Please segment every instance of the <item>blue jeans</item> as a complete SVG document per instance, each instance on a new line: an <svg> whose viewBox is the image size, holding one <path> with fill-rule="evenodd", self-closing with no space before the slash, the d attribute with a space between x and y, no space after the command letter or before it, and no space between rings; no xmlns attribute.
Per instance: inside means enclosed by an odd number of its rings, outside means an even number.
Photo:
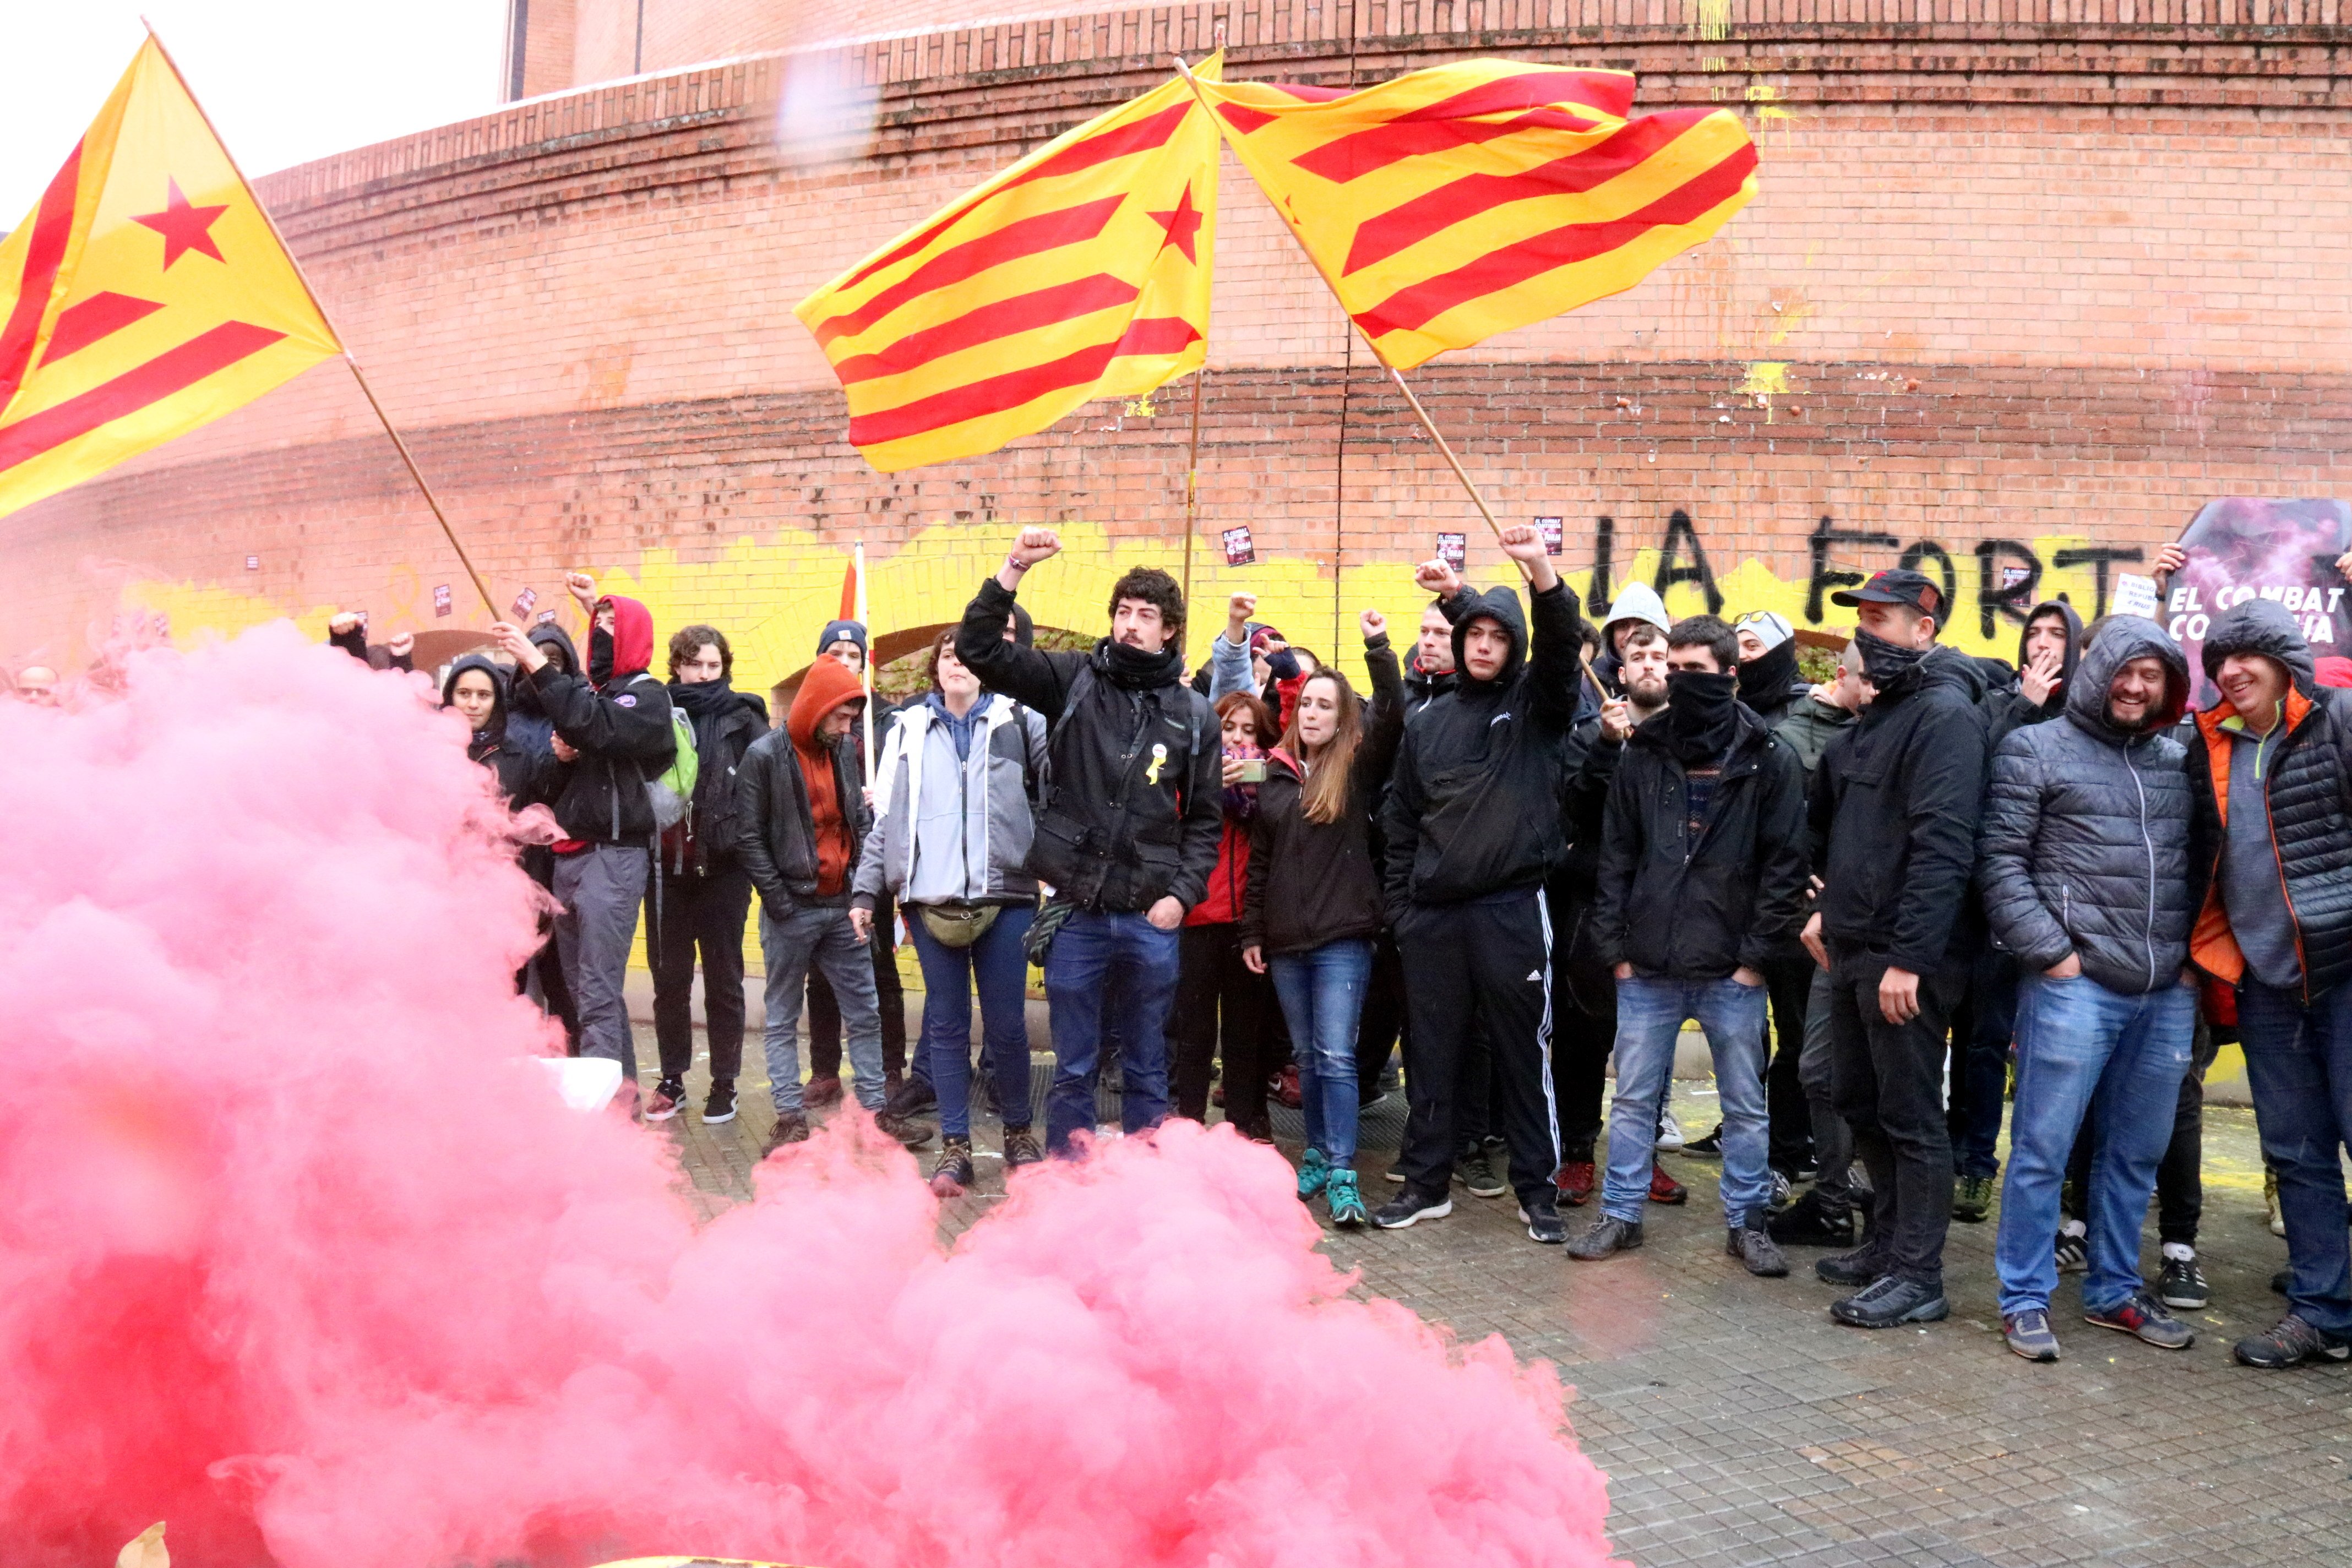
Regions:
<svg viewBox="0 0 2352 1568"><path fill-rule="evenodd" d="M1056 1068L1047 1103L1048 1146L1055 1153L1068 1153L1072 1134L1095 1126L1094 1080L1107 1024L1115 1029L1122 1052L1122 1124L1129 1133L1155 1126L1169 1112L1165 1021L1179 973L1179 933L1154 928L1143 914L1081 910L1073 914L1055 935L1044 970Z"/></svg>
<svg viewBox="0 0 2352 1568"><path fill-rule="evenodd" d="M2196 992L2181 983L2142 995L2119 994L2082 975L2058 981L2036 973L2021 980L2017 1014L2018 1084L2011 1118L2011 1154L2003 1184L1995 1258L2002 1314L2047 1307L2058 1279L2053 1243L2060 1225L2060 1193L2069 1156L2087 1110L2095 1103L2102 1134L2092 1169L2088 1212L2088 1268L2081 1295L2087 1310L2111 1310L2141 1290L2140 1240L2159 1162L2170 1140L2181 1084L2189 1064L2196 1021Z"/></svg>
<svg viewBox="0 0 2352 1568"><path fill-rule="evenodd" d="M1361 938L1335 941L1300 954L1275 955L1266 961L1300 1064L1300 1088L1307 1145L1321 1150L1333 1165L1352 1168L1357 1149L1359 1102L1355 1052L1357 1029L1371 969L1373 942Z"/></svg>
<svg viewBox="0 0 2352 1568"><path fill-rule="evenodd" d="M760 931L766 973L764 1047L773 1104L778 1112L797 1112L803 1109L803 1088L800 1077L799 1026L807 977L812 966L826 977L839 1004L857 1100L867 1110L880 1110L885 1097L878 994L870 947L854 933L845 906L797 908L780 920L761 908Z"/></svg>
<svg viewBox="0 0 2352 1568"><path fill-rule="evenodd" d="M1738 1228L1769 1205L1771 1189L1769 1163L1769 1118L1763 1079L1767 989L1741 984L1728 975L1709 982L1637 977L1617 979L1616 1089L1611 1110L1603 1213L1631 1225L1642 1223L1651 1184L1657 1120L1669 1085L1677 1037L1686 1018L1698 1021L1712 1054L1721 1111L1722 1195L1727 1226Z"/></svg>
<svg viewBox="0 0 2352 1568"><path fill-rule="evenodd" d="M2352 1249L2347 1249L2347 1204L2337 1147L2352 1135L2352 984L2339 984L2307 1008L2295 992L2269 988L2249 979L2239 994L2242 1039L2264 1160L2277 1174L2279 1201L2289 1252L2289 1300L2293 1313L2331 1334L2352 1334Z"/></svg>
<svg viewBox="0 0 2352 1568"><path fill-rule="evenodd" d="M937 1095L943 1136L970 1137L971 996L975 983L979 990L984 1037L983 1058L993 1082L1006 1129L1030 1126L1029 1059L1024 1010L1026 976L1025 938L1035 916L1034 906L1005 906L977 941L963 948L949 947L931 935L917 906L906 906L908 930L915 947L925 988L921 1042L915 1059L925 1064Z"/></svg>

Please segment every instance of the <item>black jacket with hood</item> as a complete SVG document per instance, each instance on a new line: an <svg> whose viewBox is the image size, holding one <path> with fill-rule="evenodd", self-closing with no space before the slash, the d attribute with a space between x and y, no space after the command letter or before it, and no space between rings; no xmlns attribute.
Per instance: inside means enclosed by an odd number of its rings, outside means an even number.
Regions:
<svg viewBox="0 0 2352 1568"><path fill-rule="evenodd" d="M1606 805L1594 914L1594 956L1603 963L1630 963L1642 974L1681 980L1718 980L1740 967L1759 968L1802 922L1808 878L1804 771L1795 756L1744 703L1734 710L1737 725L1703 829L1695 842L1689 835L1686 770L1667 743L1670 714L1663 711L1636 728L1617 764Z"/></svg>
<svg viewBox="0 0 2352 1568"><path fill-rule="evenodd" d="M561 777L551 753L533 752L515 744L510 736L510 689L508 671L484 654L469 653L453 661L442 683L442 706L454 708L454 690L458 677L470 670L483 671L491 681L495 703L488 722L468 735L467 757L491 771L511 808L538 803Z"/></svg>
<svg viewBox="0 0 2352 1568"><path fill-rule="evenodd" d="M2037 705L2027 699L2019 689L2012 671L1988 698L1989 742L1996 751L2010 733L2022 726L2043 722L2066 710L2073 682L2083 654L2084 625L2070 603L2052 599L2034 605L2020 632L2018 670L2021 671L2027 664L2026 639L2034 620L2052 612L2063 616L2068 635L2060 669L2060 683L2044 701ZM2104 703L2105 689L2103 684L2099 696Z"/></svg>
<svg viewBox="0 0 2352 1568"><path fill-rule="evenodd" d="M1035 710L1048 722L1049 781L1025 869L1081 909L1115 912L1146 912L1162 897L1174 897L1188 911L1205 898L1223 831L1222 752L1217 718L1205 697L1180 680L1181 658L1172 647L1165 651L1165 673L1130 674L1148 658L1103 639L1091 653L1046 652L1003 640L1003 628L1014 608L1013 595L993 578L985 580L966 611L954 644L959 658L984 686Z"/></svg>
<svg viewBox="0 0 2352 1568"><path fill-rule="evenodd" d="M2352 806L2347 806L2347 764L2352 764L2352 706L2344 693L2316 687L2313 656L2293 616L2274 601L2256 598L2234 605L2215 617L2200 652L2208 679L2217 680L2222 663L2232 653L2260 654L2280 662L2291 679L2281 721L2287 731L2263 765L2270 832L2301 957L2305 999L2313 1002L2352 975ZM2245 960L2231 931L2220 890L2220 858L2226 848L2233 708L2223 699L2197 716L2188 764L2196 813L2195 853L2203 893L2191 939L2191 958L2207 973L2233 984L2246 975Z"/></svg>
<svg viewBox="0 0 2352 1568"><path fill-rule="evenodd" d="M2031 973L2046 970L2074 952L2088 977L2109 991L2137 996L2176 984L2187 952L2193 910L2190 795L2182 744L2168 732L2188 700L2189 673L2185 655L2157 623L2136 616L2113 616L2068 677L2062 722L2032 723L2012 731L1997 748L1979 838L1979 884L1993 934ZM2141 656L2160 658L2167 668L2167 705L2147 730L2119 731L2107 717L2108 691L2118 668Z"/></svg>
<svg viewBox="0 0 2352 1568"><path fill-rule="evenodd" d="M553 728L531 682L518 679L510 694L509 739L527 751L549 752ZM534 626L527 635L530 641L541 647L562 670L577 674L583 667L575 646L566 632L551 621Z"/></svg>
<svg viewBox="0 0 2352 1568"><path fill-rule="evenodd" d="M688 716L696 738L697 778L688 816L662 835L661 868L667 874L703 877L736 868L741 827L739 773L750 746L770 730L766 706L757 695L735 691L725 679L719 681L688 685L672 682L668 689L673 703Z"/></svg>
<svg viewBox="0 0 2352 1568"><path fill-rule="evenodd" d="M1350 766L1347 810L1328 824L1309 820L1303 810L1304 776L1297 760L1278 750L1270 757L1266 778L1258 787L1239 938L1243 947L1257 946L1269 954L1295 954L1344 939L1377 937L1385 923L1380 867L1373 858L1373 825L1403 731L1405 694L1395 655L1384 634L1364 650L1374 694L1362 717L1363 731Z"/></svg>
<svg viewBox="0 0 2352 1568"><path fill-rule="evenodd" d="M1579 707L1581 641L1578 597L1564 581L1533 595L1533 636L1513 589L1499 586L1483 595L1465 587L1444 606L1453 624L1457 684L1407 724L1382 819L1385 842L1384 897L1391 924L1415 906L1443 906L1539 888L1564 856L1560 791ZM1463 659L1466 628L1479 617L1493 618L1509 636L1509 653L1494 679L1474 679Z"/></svg>
<svg viewBox="0 0 2352 1568"><path fill-rule="evenodd" d="M1853 727L1834 737L1823 753L1810 802L1812 865L1825 883L1816 903L1828 938L1884 957L1890 965L1924 974L1972 956L1977 933L1970 891L1987 761L1984 674L1976 660L1938 644L1900 676L1880 688Z"/></svg>
<svg viewBox="0 0 2352 1568"><path fill-rule="evenodd" d="M645 606L631 598L611 597L616 622L614 633L592 633L592 673L609 656L612 670L594 684L587 675L560 673L551 662L538 674L521 673L520 682L533 689L557 733L580 753L575 763L560 764L561 789L554 801L554 816L568 840L650 846L656 835L647 784L667 769L677 751L667 686L646 672L653 650L652 620Z"/></svg>

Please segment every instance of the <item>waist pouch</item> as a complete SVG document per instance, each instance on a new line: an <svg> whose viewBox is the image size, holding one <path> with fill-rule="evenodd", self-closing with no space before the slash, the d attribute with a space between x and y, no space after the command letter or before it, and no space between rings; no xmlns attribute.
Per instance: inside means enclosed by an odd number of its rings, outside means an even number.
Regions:
<svg viewBox="0 0 2352 1568"><path fill-rule="evenodd" d="M928 932L944 946L958 949L970 947L992 926L1001 911L1001 905L923 904L917 907L918 915Z"/></svg>

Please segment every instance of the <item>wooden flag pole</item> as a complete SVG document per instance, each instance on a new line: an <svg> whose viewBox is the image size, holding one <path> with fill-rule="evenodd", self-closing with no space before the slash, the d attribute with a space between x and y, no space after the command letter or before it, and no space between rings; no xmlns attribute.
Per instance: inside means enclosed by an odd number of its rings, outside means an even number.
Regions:
<svg viewBox="0 0 2352 1568"><path fill-rule="evenodd" d="M869 618L866 559L862 541L854 542L853 556L856 587L854 601L854 616L866 635L866 656L861 661L861 687L866 697L861 708L864 743L861 755L863 780L869 787L873 781L876 760L874 754L873 679L875 636Z"/></svg>
<svg viewBox="0 0 2352 1568"><path fill-rule="evenodd" d="M297 258L230 149L152 23L142 15L141 22L226 157L246 194L263 218L315 310L335 338L341 355L470 579L494 619L499 618L499 609L454 531L441 506L415 462L404 437L388 416Z"/></svg>
<svg viewBox="0 0 2352 1568"><path fill-rule="evenodd" d="M1191 605L1192 560L1197 511L1198 468L1202 407L1208 371L1205 362L1195 374L1185 487L1185 526L1182 567L1181 595L1187 607Z"/></svg>
<svg viewBox="0 0 2352 1568"><path fill-rule="evenodd" d="M1286 227L1375 359L1404 397L1422 426L1441 452L1499 542L1502 528L1485 499L1412 388L1347 307L1336 283L1286 216ZM1182 57L1177 56L1173 64L1222 134L1224 129Z"/></svg>

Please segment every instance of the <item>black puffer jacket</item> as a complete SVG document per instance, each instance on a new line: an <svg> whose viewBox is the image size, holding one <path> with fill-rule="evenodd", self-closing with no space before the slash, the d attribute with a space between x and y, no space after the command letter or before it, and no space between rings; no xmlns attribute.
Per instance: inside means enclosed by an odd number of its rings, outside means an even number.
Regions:
<svg viewBox="0 0 2352 1568"><path fill-rule="evenodd" d="M2313 657L2292 615L2273 601L2253 599L2232 606L2215 618L2200 651L2208 679L2215 679L2230 653L2262 653L2286 667L2291 681L2283 720L2288 731L2273 756L2264 783L2271 830L2302 959L2305 1000L2314 1001L2352 975L2352 810L2347 810L2347 763L2352 763L2352 713L2343 693L2315 687ZM2190 747L2188 768L2195 803L2195 859L2204 889L2191 940L2191 958L2206 973L2234 984L2246 970L2218 892L2219 858L2226 844L2226 810L2232 742L2222 727L2234 712L2225 700L2195 717L2198 742Z"/></svg>
<svg viewBox="0 0 2352 1568"><path fill-rule="evenodd" d="M1877 692L1854 726L1833 738L1822 757L1810 803L1812 864L1825 884L1817 902L1826 936L1849 946L1882 954L1894 966L1924 974L1973 955L1968 910L1987 760L1986 721L1979 705L1987 682L1975 660L1939 646Z"/></svg>
<svg viewBox="0 0 2352 1568"><path fill-rule="evenodd" d="M1801 924L1808 878L1804 773L1795 755L1752 710L1742 706L1705 827L1695 843L1689 834L1685 769L1665 744L1667 715L1663 712L1636 729L1615 769L1605 812L1594 915L1595 957L1604 963L1630 963L1643 974L1690 980L1720 979L1740 967L1759 968Z"/></svg>
<svg viewBox="0 0 2352 1568"><path fill-rule="evenodd" d="M1506 586L1480 595L1465 587L1443 607L1454 625L1457 684L1408 722L1382 819L1385 845L1385 898L1391 924L1415 905L1443 906L1540 885L1564 855L1559 789L1579 703L1580 630L1577 595L1561 581L1533 597L1533 639L1515 593ZM1472 679L1463 658L1466 626L1482 616L1495 619L1510 634L1510 654L1493 680Z"/></svg>
<svg viewBox="0 0 2352 1568"><path fill-rule="evenodd" d="M2087 976L2111 992L2140 995L2176 983L2187 952L2192 913L2189 793L2183 746L2168 732L2188 700L2186 656L2155 622L2136 616L2112 616L2067 683L2063 720L2018 728L1997 748L1979 838L1979 883L1993 934L2031 973L2045 970L2074 953ZM2167 702L2155 728L2128 731L2117 729L2105 716L2110 684L2120 667L2142 656L2162 658L2167 668Z"/></svg>

